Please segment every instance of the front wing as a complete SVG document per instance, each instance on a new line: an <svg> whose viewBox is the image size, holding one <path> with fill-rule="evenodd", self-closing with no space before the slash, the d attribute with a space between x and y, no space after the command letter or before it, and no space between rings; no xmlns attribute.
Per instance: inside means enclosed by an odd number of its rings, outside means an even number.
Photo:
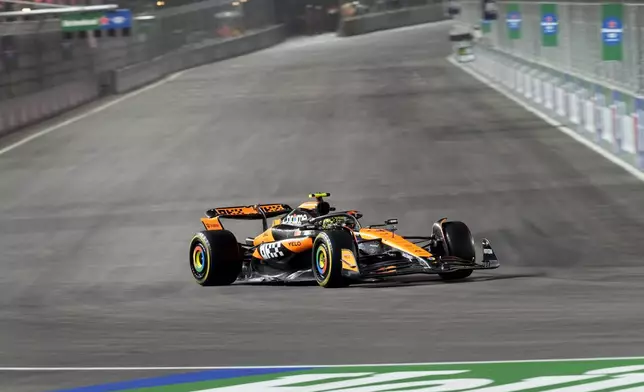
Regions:
<svg viewBox="0 0 644 392"><path fill-rule="evenodd" d="M455 257L433 257L425 259L421 259L401 257L382 257L382 255L363 257L359 262L359 273L348 271L344 272L345 276L352 278L370 279L413 274L440 274L453 272L459 270L481 270L494 269L498 268L500 264L490 243L487 239L482 239L482 246L483 255L482 260L476 261L465 260Z"/></svg>

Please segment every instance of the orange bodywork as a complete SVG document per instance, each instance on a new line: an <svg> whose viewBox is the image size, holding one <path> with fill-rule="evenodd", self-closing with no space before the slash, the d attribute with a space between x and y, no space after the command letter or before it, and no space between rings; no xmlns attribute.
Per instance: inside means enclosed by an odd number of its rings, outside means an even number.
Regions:
<svg viewBox="0 0 644 392"><path fill-rule="evenodd" d="M342 249L342 259L343 269L358 272L358 266L354 255L352 251L348 249Z"/></svg>
<svg viewBox="0 0 644 392"><path fill-rule="evenodd" d="M424 257L430 257L433 255L426 250L405 239L401 236L397 235L393 232L381 229L372 229L362 228L359 232L360 236L365 239L381 239L384 244L401 250L415 256Z"/></svg>
<svg viewBox="0 0 644 392"><path fill-rule="evenodd" d="M281 241L282 245L287 249L292 252L296 253L300 253L308 250L312 248L313 244L313 239L306 237L302 238L298 238L286 240Z"/></svg>
<svg viewBox="0 0 644 392"><path fill-rule="evenodd" d="M256 246L268 242L274 242L275 240L272 233L272 228L270 228L254 238L253 245Z"/></svg>
<svg viewBox="0 0 644 392"><path fill-rule="evenodd" d="M200 219L202 223L206 229L207 230L223 230L223 227L219 219L219 217L211 218L204 217Z"/></svg>

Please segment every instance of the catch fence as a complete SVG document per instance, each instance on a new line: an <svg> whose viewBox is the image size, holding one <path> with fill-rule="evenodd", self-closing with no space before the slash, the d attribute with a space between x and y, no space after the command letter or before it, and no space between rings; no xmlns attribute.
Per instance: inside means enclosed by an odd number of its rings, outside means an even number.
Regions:
<svg viewBox="0 0 644 392"><path fill-rule="evenodd" d="M644 4L613 2L608 1L604 3L584 2L497 1L498 20L481 23L482 9L480 0L465 0L460 2L461 12L457 19L468 24L480 26L483 34L481 44L519 59L563 73L635 95L644 94Z"/></svg>
<svg viewBox="0 0 644 392"><path fill-rule="evenodd" d="M157 7L154 11L136 15L136 8L132 27L124 29L63 32L61 28L60 15L50 15L45 17L13 18L0 20L0 101L18 97L90 77L100 80L109 78L109 71L153 59L187 46L239 37L275 24L273 0L207 0L176 7ZM106 80L100 84L109 84Z"/></svg>

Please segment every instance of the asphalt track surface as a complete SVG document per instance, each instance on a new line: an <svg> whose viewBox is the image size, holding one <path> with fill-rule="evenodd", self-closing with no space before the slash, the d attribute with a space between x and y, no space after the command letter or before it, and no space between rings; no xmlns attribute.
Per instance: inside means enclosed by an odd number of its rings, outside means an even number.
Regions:
<svg viewBox="0 0 644 392"><path fill-rule="evenodd" d="M643 278L644 184L447 62L447 24L439 24L378 33L347 39L330 36L298 39L264 51L191 70L172 81L0 155L0 366L36 367L269 365L330 364L629 356L644 354ZM309 286L247 285L204 289L194 282L188 269L188 240L200 227L199 217L210 207L262 202L299 203L312 191L330 191L336 207L361 209L365 223L377 223L387 218L399 217L401 234L425 234L441 216L468 222L477 238L489 238L503 264L497 271L475 273L468 282L449 284L432 277L330 290ZM0 391L39 391L122 380L171 372L106 371L98 372L0 372Z"/></svg>

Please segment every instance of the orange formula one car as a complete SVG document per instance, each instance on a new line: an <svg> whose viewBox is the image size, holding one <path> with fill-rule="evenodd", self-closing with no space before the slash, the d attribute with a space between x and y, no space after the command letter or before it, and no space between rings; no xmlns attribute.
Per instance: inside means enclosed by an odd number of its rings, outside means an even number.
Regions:
<svg viewBox="0 0 644 392"><path fill-rule="evenodd" d="M238 282L271 282L316 281L321 287L340 287L356 282L372 281L394 276L423 273L436 274L446 280L465 279L475 270L499 268L499 264L488 240L482 239L482 260L477 262L474 241L469 229L464 223L442 219L434 223L431 236L403 236L396 234L397 219L389 219L382 224L363 227L358 220L363 216L357 211L335 211L324 198L330 193L316 193L309 196L313 199L294 209L285 204L261 204L250 206L227 207L208 210L202 220L206 230L196 234L190 242L190 268L196 281L203 286L226 285ZM221 220L226 219L263 220L263 233L240 243L232 232L224 229ZM273 221L272 226L268 227L268 218L278 218Z"/></svg>

